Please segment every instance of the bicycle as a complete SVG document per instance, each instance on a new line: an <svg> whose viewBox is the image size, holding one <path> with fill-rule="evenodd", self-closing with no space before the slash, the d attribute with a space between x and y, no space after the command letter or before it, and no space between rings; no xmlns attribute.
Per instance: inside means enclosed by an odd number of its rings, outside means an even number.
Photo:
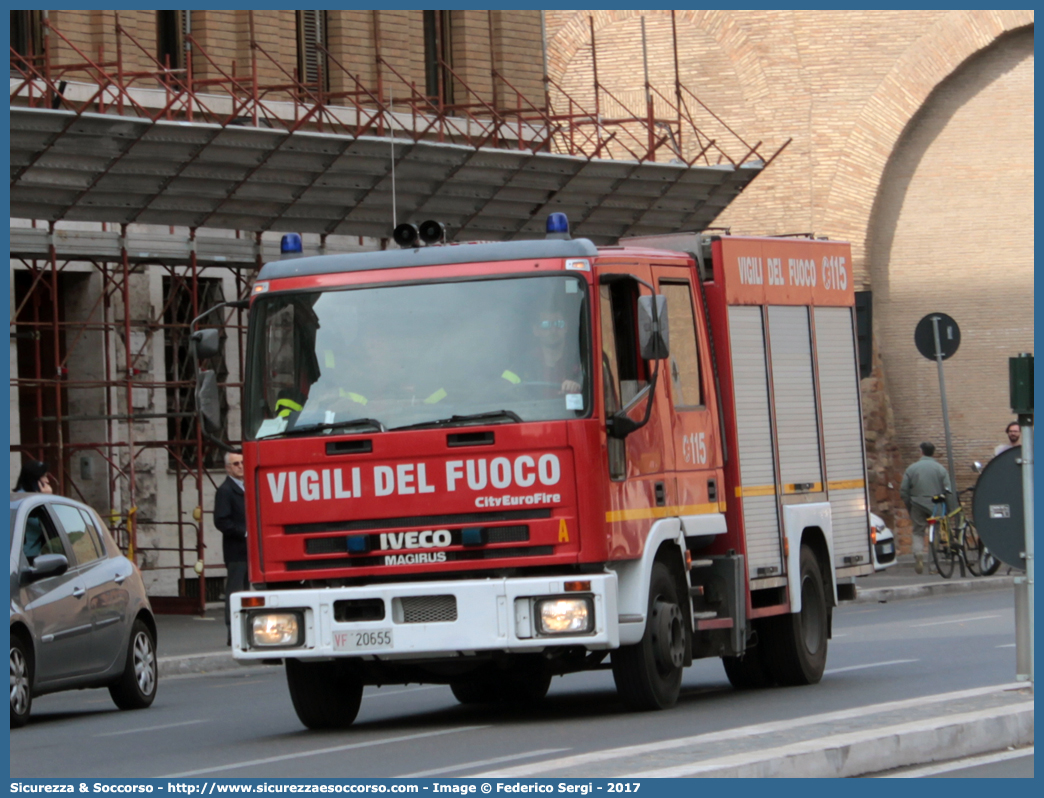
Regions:
<svg viewBox="0 0 1044 798"><path fill-rule="evenodd" d="M940 576L947 579L951 577L956 566L960 565L961 577L967 571L976 576L981 575L985 549L982 541L977 532L969 521L959 501L953 511L946 512L946 495L940 494L932 497L936 507L936 514L927 519L929 540L933 561ZM969 494L973 489L968 488L957 495Z"/></svg>

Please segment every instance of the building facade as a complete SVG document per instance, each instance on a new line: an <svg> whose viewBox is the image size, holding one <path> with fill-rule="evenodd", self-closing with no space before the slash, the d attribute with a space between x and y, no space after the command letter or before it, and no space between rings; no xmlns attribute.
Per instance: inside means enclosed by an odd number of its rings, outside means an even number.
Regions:
<svg viewBox="0 0 1044 798"><path fill-rule="evenodd" d="M645 78L670 95L676 76L747 138L777 144L793 139L780 156L715 222L737 234L809 233L852 241L857 288L873 292L874 375L862 382L873 507L899 528L901 543L909 550L909 527L897 493L904 466L917 458L919 441L934 440L945 464L944 434L936 365L917 353L912 336L918 320L929 312L946 312L961 325L961 349L944 365L958 486L973 485L972 460L988 461L1010 419L1007 357L1033 350L1034 72L1032 11L761 11L659 11L547 11L548 74L582 96L593 98L594 76L620 100L644 108ZM592 38L597 43L597 64L592 64Z"/></svg>
<svg viewBox="0 0 1044 798"><path fill-rule="evenodd" d="M104 112L139 117L162 109L167 119L208 123L224 112L226 125L265 128L265 114L324 133L326 120L356 122L378 103L400 115L396 125L430 137L463 138L480 120L512 112L516 151L530 134L527 113L547 113L551 91L594 113L547 146L570 146L584 137L596 143L595 157L722 163L724 147L753 159L786 147L714 223L737 234L814 234L853 242L856 288L873 292L874 372L862 383L872 502L908 543L908 526L897 496L900 477L921 439L943 440L935 366L915 353L913 327L927 311L945 311L962 325L962 348L945 366L960 486L971 484L970 460L988 460L1007 423L1007 356L1033 349L1033 12L917 11L840 12L738 11L234 11L192 11L12 11L12 105L25 72L44 63L66 65L46 91L55 109L89 99L103 72L127 89L93 98ZM258 263L277 257L280 237L291 228L240 229L82 220L56 222L12 217L11 468L16 473L24 456L60 457L64 491L106 511L126 543L132 534L153 595L186 594L196 558L220 581L220 538L209 519L213 490L221 482L220 451L201 442L193 425L193 367L187 346L188 321L215 302L244 295ZM226 438L237 440L243 353L240 316L230 312L225 357L213 365L225 387ZM381 248L379 236L305 234L306 252ZM89 189L58 168L53 180L74 196ZM650 123L607 132L613 120L647 118ZM705 120L683 134L683 112ZM385 116L368 132L386 136ZM214 192L231 191L215 176Z"/></svg>

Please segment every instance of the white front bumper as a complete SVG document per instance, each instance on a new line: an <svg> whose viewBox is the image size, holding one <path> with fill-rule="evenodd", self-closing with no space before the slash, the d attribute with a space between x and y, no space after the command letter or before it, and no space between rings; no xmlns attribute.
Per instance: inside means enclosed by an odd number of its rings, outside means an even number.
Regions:
<svg viewBox="0 0 1044 798"><path fill-rule="evenodd" d="M582 646L593 651L619 647L616 573L609 573L566 578L542 577L397 583L355 587L243 592L231 595L233 657L242 660L268 659L273 657L314 658L361 656L385 659L413 659L462 655L493 650L532 654L550 646ZM594 613L594 630L585 634L538 636L525 610L531 598L582 596L592 598ZM303 621L304 644L293 648L251 647L247 636L251 615L270 610L298 611ZM395 600L434 597L454 596L456 607L456 619L433 622L405 622L395 608ZM335 621L334 604L339 600L378 599L384 602L384 620L344 622ZM345 651L343 647L335 650L334 639L344 641L344 633L391 630L392 645ZM590 581L590 589L577 594L564 592L565 581ZM264 597L264 608L242 608L243 598Z"/></svg>

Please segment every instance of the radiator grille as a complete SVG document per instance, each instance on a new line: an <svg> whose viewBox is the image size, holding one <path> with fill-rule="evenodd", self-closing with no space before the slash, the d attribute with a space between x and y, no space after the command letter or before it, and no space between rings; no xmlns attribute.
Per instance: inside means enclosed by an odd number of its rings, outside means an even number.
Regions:
<svg viewBox="0 0 1044 798"><path fill-rule="evenodd" d="M398 623L411 624L423 623L452 622L457 620L457 612L456 597L452 595L435 595L395 598L393 602L393 620Z"/></svg>

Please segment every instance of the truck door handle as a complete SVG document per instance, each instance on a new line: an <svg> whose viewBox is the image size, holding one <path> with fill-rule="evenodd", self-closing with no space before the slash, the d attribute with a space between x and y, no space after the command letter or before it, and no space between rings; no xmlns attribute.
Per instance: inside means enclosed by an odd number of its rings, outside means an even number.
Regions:
<svg viewBox="0 0 1044 798"><path fill-rule="evenodd" d="M665 486L663 482L656 482L654 486L654 490L656 506L665 506Z"/></svg>
<svg viewBox="0 0 1044 798"><path fill-rule="evenodd" d="M117 573L113 581L117 584L121 584L130 574L125 574Z"/></svg>
<svg viewBox="0 0 1044 798"><path fill-rule="evenodd" d="M73 597L79 598L84 596L86 592L85 588L81 586L75 586L72 592Z"/></svg>

